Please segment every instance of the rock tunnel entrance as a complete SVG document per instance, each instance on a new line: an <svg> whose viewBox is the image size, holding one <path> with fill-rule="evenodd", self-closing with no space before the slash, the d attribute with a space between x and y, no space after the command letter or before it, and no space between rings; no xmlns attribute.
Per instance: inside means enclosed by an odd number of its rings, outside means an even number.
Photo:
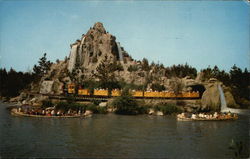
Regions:
<svg viewBox="0 0 250 159"><path fill-rule="evenodd" d="M201 98L203 94L206 89L204 86L205 85L199 84L195 84L197 85L190 85L189 87L193 88L192 89L192 91L198 91L199 93L200 98Z"/></svg>

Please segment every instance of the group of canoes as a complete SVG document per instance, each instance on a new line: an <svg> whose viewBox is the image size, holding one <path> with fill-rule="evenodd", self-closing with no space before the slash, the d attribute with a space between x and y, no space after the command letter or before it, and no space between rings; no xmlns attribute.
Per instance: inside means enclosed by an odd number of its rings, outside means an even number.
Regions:
<svg viewBox="0 0 250 159"><path fill-rule="evenodd" d="M35 108L28 109L24 109L20 107L18 108L16 108L12 109L12 113L16 115L28 116L47 117L74 117L85 116L87 111L85 112L84 112L80 110L77 111L73 110L64 111L58 110L53 109L52 107L48 109L33 109Z"/></svg>
<svg viewBox="0 0 250 159"><path fill-rule="evenodd" d="M177 115L177 120L182 121L186 121L205 120L209 121L210 120L233 120L238 119L238 115L237 114L229 113L231 112L226 113L222 113L214 112L213 114L209 113L199 113L195 114L183 113Z"/></svg>

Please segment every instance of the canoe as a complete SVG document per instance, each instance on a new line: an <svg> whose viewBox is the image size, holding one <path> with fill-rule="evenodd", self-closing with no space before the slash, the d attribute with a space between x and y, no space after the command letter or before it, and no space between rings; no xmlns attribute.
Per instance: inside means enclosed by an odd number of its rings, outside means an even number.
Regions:
<svg viewBox="0 0 250 159"><path fill-rule="evenodd" d="M217 118L205 119L207 118L198 118L194 119L190 118L183 118L177 117L177 121L218 121L233 120L237 120L238 119L237 115L236 117L231 117Z"/></svg>
<svg viewBox="0 0 250 159"><path fill-rule="evenodd" d="M16 110L15 108L11 110L11 115L18 116L33 117L48 118L73 118L88 117L92 115L81 115L67 116L51 116L41 115L37 115L27 114L22 112L18 112L17 109Z"/></svg>

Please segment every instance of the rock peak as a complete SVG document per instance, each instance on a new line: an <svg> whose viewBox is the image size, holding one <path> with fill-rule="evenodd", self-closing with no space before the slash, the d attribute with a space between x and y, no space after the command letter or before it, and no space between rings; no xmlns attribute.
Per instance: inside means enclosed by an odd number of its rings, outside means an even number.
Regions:
<svg viewBox="0 0 250 159"><path fill-rule="evenodd" d="M94 30L97 30L103 33L107 32L106 31L102 23L100 22L96 22L93 27Z"/></svg>

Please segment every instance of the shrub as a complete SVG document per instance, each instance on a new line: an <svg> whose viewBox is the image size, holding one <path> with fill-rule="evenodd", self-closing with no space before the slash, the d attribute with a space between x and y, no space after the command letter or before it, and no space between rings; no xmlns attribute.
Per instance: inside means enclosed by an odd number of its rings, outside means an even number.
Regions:
<svg viewBox="0 0 250 159"><path fill-rule="evenodd" d="M106 114L107 112L107 107L103 107L97 106L97 113L102 114Z"/></svg>
<svg viewBox="0 0 250 159"><path fill-rule="evenodd" d="M139 107L136 101L132 97L129 93L128 89L124 89L121 96L114 99L114 100L112 104L116 109L115 113L119 114L134 115L139 113Z"/></svg>
<svg viewBox="0 0 250 159"><path fill-rule="evenodd" d="M68 111L69 109L68 103L66 102L60 102L56 104L55 109L58 110Z"/></svg>
<svg viewBox="0 0 250 159"><path fill-rule="evenodd" d="M93 112L93 113L97 113L98 112L97 107L97 106L93 104L89 104L88 106L87 104L86 110L89 110Z"/></svg>
<svg viewBox="0 0 250 159"><path fill-rule="evenodd" d="M60 103L57 103L55 109L58 110L68 111L69 109L73 110L78 111L78 110L85 111L87 106L85 104L75 103L62 102L58 102Z"/></svg>
<svg viewBox="0 0 250 159"><path fill-rule="evenodd" d="M127 70L130 72L134 72L139 70L138 69L137 65L130 65Z"/></svg>
<svg viewBox="0 0 250 159"><path fill-rule="evenodd" d="M160 111L164 112L162 113L168 115L175 113L180 113L181 111L175 104L165 103L164 104L156 106L155 109L155 110Z"/></svg>
<svg viewBox="0 0 250 159"><path fill-rule="evenodd" d="M42 108L53 107L53 105L52 101L48 100L43 100L42 103Z"/></svg>
<svg viewBox="0 0 250 159"><path fill-rule="evenodd" d="M149 108L151 107L145 105L143 106L139 106L138 109L138 113L141 114L147 114L149 112Z"/></svg>
<svg viewBox="0 0 250 159"><path fill-rule="evenodd" d="M162 91L166 90L165 86L158 83L155 83L151 85L151 89L154 91Z"/></svg>

